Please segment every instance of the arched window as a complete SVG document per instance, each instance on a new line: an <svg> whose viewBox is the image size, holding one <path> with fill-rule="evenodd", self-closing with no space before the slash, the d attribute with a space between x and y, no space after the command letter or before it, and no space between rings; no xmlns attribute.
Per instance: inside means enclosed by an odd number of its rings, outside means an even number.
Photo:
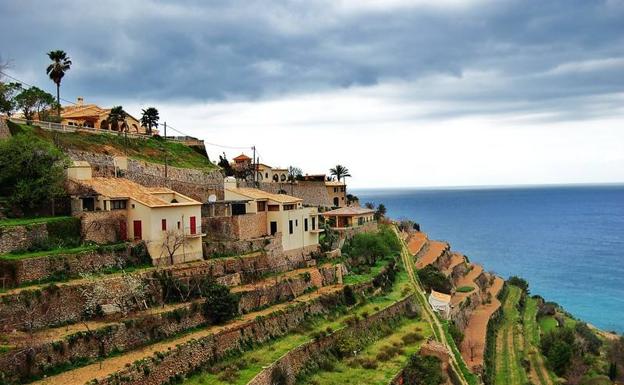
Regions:
<svg viewBox="0 0 624 385"><path fill-rule="evenodd" d="M280 176L280 180L283 182L286 181L287 178L285 174L281 174Z"/></svg>
<svg viewBox="0 0 624 385"><path fill-rule="evenodd" d="M109 124L107 120L103 120L100 124L100 129L105 130L109 130L110 128L109 129Z"/></svg>
<svg viewBox="0 0 624 385"><path fill-rule="evenodd" d="M278 182L279 180L279 178L277 174L273 175L273 178L272 178L274 182Z"/></svg>

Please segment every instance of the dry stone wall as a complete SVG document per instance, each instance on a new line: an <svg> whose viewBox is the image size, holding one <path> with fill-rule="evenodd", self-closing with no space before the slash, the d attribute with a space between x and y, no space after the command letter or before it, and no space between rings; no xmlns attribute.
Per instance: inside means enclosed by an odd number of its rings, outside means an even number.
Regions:
<svg viewBox="0 0 624 385"><path fill-rule="evenodd" d="M266 212L232 216L210 217L202 217L202 225L211 239L234 240L245 240L263 237L267 236L267 216Z"/></svg>
<svg viewBox="0 0 624 385"><path fill-rule="evenodd" d="M0 117L0 139L7 139L11 136L10 131L6 123L6 118L4 117Z"/></svg>
<svg viewBox="0 0 624 385"><path fill-rule="evenodd" d="M4 330L19 329L24 329L28 321L28 327L37 328L75 322L79 320L83 312L85 299L81 293L91 287L94 283L86 281L80 281L47 286L40 288L26 289L0 294L0 319L4 320L0 327ZM313 263L309 257L287 257L282 255L277 257L268 255L264 253L257 253L253 255L215 259L165 267L158 271L163 272L171 272L172 277L181 279L195 277L211 276L217 278L219 283L232 286L253 281L263 274L278 272L283 272L305 267ZM118 275L102 279L109 287L113 288L122 284L124 278ZM153 298L153 302L160 303L162 296L158 286L152 285L149 297ZM134 273L134 275L150 280L156 270L150 270Z"/></svg>
<svg viewBox="0 0 624 385"><path fill-rule="evenodd" d="M165 178L164 165L146 162L128 158L128 170L122 170L120 175L146 186L167 187L205 203L211 194L215 194L219 199L223 199L223 175L219 170L209 171L181 168L169 166L167 170L167 178ZM87 161L93 166L93 176L114 177L115 173L114 158L110 155L69 149L67 153L72 160Z"/></svg>
<svg viewBox="0 0 624 385"><path fill-rule="evenodd" d="M244 322L237 323L223 329L217 333L179 345L175 348L135 363L119 372L105 378L97 379L97 385L118 385L130 383L137 385L153 385L162 384L181 379L187 374L200 369L232 353L246 349L250 344L261 343L286 334L296 328L305 320L313 316L326 313L344 301L343 292L339 291L321 296L309 301L296 303L276 312Z"/></svg>
<svg viewBox="0 0 624 385"><path fill-rule="evenodd" d="M17 286L30 282L39 281L56 277L63 278L76 277L82 273L92 273L108 268L132 265L139 263L131 254L128 248L124 245L112 247L104 247L74 254L65 254L18 259L8 259L0 260L0 276L7 277L6 286Z"/></svg>
<svg viewBox="0 0 624 385"><path fill-rule="evenodd" d="M7 253L17 250L26 249L32 246L36 241L44 239L48 237L47 227L46 224L32 224L34 225L22 226L0 227L0 254Z"/></svg>
<svg viewBox="0 0 624 385"><path fill-rule="evenodd" d="M281 191L285 191L289 195L303 199L304 205L325 207L328 208L333 207L333 203L330 197L324 182L302 181L298 181L294 183L271 183L261 182L258 184L258 188L264 191L277 194ZM239 182L248 187L254 187L253 183Z"/></svg>
<svg viewBox="0 0 624 385"><path fill-rule="evenodd" d="M113 211L105 211L83 212L78 215L81 221L81 234L84 241L94 242L100 244L107 244L122 241L127 235L120 234L120 222L126 222L125 210L117 210Z"/></svg>
<svg viewBox="0 0 624 385"><path fill-rule="evenodd" d="M55 341L48 341L42 344L29 347L31 352L28 356L18 350L12 354L6 354L0 357L0 370L4 375L5 380L19 381L33 375L42 375L67 362L73 362L86 359L95 359L99 356L108 356L114 351L125 351L171 337L190 329L209 324L202 312L200 300L170 311L157 314L151 314L138 318L127 319L122 322L112 323L105 327L91 332L85 330ZM303 276L298 276L272 284L261 285L240 293L239 312L246 313L270 305L290 300L301 295L313 287L315 283L322 285L330 285L336 282L336 268L332 266L321 267L317 273L324 278L320 283L308 280Z"/></svg>

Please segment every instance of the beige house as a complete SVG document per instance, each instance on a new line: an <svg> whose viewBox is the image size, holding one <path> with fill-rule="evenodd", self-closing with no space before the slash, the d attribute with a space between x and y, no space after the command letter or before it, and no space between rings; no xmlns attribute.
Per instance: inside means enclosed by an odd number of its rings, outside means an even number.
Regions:
<svg viewBox="0 0 624 385"><path fill-rule="evenodd" d="M346 185L343 181L327 180L325 183L330 199L334 207L346 207L348 202L346 196L347 195L346 190Z"/></svg>
<svg viewBox="0 0 624 385"><path fill-rule="evenodd" d="M105 130L115 129L108 123L108 119L111 109L102 108L94 104L84 104L83 98L78 98L76 104L62 107L61 114L61 124L72 126L91 128ZM140 120L128 114L125 120L125 127L119 127L118 130L127 127L128 132L146 134L146 128L141 126ZM157 130L153 129L153 133L157 133Z"/></svg>
<svg viewBox="0 0 624 385"><path fill-rule="evenodd" d="M374 210L361 207L344 207L326 212L322 214L326 221L329 221L331 229L337 230L360 227L371 223L375 223L374 214Z"/></svg>
<svg viewBox="0 0 624 385"><path fill-rule="evenodd" d="M76 215L93 212L99 214L101 222L110 219L115 220L121 241L127 239L146 242L147 248L154 264L165 264L185 262L203 259L202 247L201 202L195 200L167 188L159 187L146 187L124 178L114 178L92 177L90 165L86 162L76 162L67 170L68 190L71 197L72 213Z"/></svg>
<svg viewBox="0 0 624 385"><path fill-rule="evenodd" d="M317 207L303 207L302 199L283 194L275 194L252 188L239 188L235 178L230 177L225 179L224 191L225 201L238 202L232 209L236 215L249 214L255 214L265 216L264 231L267 235L281 234L283 251L297 251L310 252L318 249L319 233L323 230L319 229L318 211Z"/></svg>
<svg viewBox="0 0 624 385"><path fill-rule="evenodd" d="M256 179L258 182L271 183L282 183L287 182L288 178L288 169L280 168L274 168L265 164L260 163L256 165Z"/></svg>

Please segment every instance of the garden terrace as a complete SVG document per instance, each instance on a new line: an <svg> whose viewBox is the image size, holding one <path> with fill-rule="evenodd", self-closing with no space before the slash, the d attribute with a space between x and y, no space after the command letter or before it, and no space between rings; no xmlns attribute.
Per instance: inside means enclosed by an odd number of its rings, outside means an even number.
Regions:
<svg viewBox="0 0 624 385"><path fill-rule="evenodd" d="M218 168L205 154L194 148L181 143L163 139L159 137L141 138L134 138L126 137L122 134L95 133L81 132L52 132L44 130L39 127L20 124L7 121L12 134L21 133L56 143L59 148L97 153L103 153L107 155L124 155L139 160L162 164L167 160L169 165L174 167L200 169L210 171Z"/></svg>
<svg viewBox="0 0 624 385"><path fill-rule="evenodd" d="M545 360L539 348L540 344L540 328L537 322L538 304L538 300L527 296L522 318L523 333L524 337L527 356L530 362L529 378L532 384L539 385L552 385L556 383L556 377L553 373L549 371L546 365Z"/></svg>
<svg viewBox="0 0 624 385"><path fill-rule="evenodd" d="M455 307L460 305L464 300L473 294L481 290L481 288L478 283L478 279L483 273L483 269L481 265L475 264L471 264L471 269L462 277L456 282L456 288L467 287L472 287L475 289L473 291L459 292L456 291L452 297L451 301L451 305Z"/></svg>
<svg viewBox="0 0 624 385"><path fill-rule="evenodd" d="M499 277L495 277L493 284L487 289L489 301L485 301L477 306L471 313L466 326L463 331L464 335L460 348L464 360L471 369L476 372L483 371L485 346L486 346L487 329L490 318L499 310L501 304L497 297L502 289L504 281Z"/></svg>
<svg viewBox="0 0 624 385"><path fill-rule="evenodd" d="M448 243L439 241L429 241L428 246L426 250L416 261L416 268L421 269L428 265L432 264L436 264L439 258L443 256L449 249Z"/></svg>
<svg viewBox="0 0 624 385"><path fill-rule="evenodd" d="M13 253L18 259L18 255L27 255L31 252L42 251L49 251L58 248L79 246L80 240L80 220L73 217L45 217L43 218L24 218L6 219L0 220L0 254Z"/></svg>
<svg viewBox="0 0 624 385"><path fill-rule="evenodd" d="M126 318L109 322L95 321L39 331L30 337L27 333L12 333L8 343L15 345L14 349L0 356L0 371L4 372L5 377L20 376L22 381L28 378L57 372L67 366L68 360L76 367L106 356L123 351L128 351L161 340L178 336L210 323L204 316L202 310L202 299L182 304L166 305L162 308L154 308L138 312ZM334 285L336 280L334 273L338 267L327 266L319 269L315 268L303 269L274 277L263 282L236 287L234 291L240 295L239 313L245 313L282 302L292 300L319 287ZM23 353L24 349L29 349L28 361Z"/></svg>
<svg viewBox="0 0 624 385"><path fill-rule="evenodd" d="M40 285L12 289L0 294L0 318L4 319L3 328L19 328L24 319L25 313L29 313L35 320L34 328L47 327L63 324L76 322L80 319L84 305L84 299L81 293L88 287L94 285L94 279L82 278L56 284ZM132 276L153 281L157 274L171 273L172 277L182 279L188 279L194 277L212 276L220 282L229 286L234 286L257 279L269 274L287 271L297 268L305 267L310 261L302 257L298 258L273 257L258 253L249 255L192 262L164 267L151 267L137 270L130 273ZM124 277L123 273L113 273L95 277L112 285L120 283ZM160 304L162 294L155 285L150 287L157 290L149 293L156 304ZM24 309L23 303L28 303L28 309ZM34 297L34 301L23 302Z"/></svg>
<svg viewBox="0 0 624 385"><path fill-rule="evenodd" d="M428 239L426 233L420 232L415 232L408 237L408 247L409 251L412 255L416 255L428 244Z"/></svg>

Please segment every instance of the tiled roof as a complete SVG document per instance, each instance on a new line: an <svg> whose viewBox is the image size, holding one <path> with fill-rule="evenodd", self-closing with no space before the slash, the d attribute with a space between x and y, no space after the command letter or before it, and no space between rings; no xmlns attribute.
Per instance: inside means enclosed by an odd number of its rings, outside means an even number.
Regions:
<svg viewBox="0 0 624 385"><path fill-rule="evenodd" d="M240 154L240 155L232 159L235 161L240 161L251 160L251 158L244 154Z"/></svg>
<svg viewBox="0 0 624 385"><path fill-rule="evenodd" d="M192 205L199 205L202 203L192 199L167 188L161 187L152 188L143 186L124 178L109 178L97 177L87 180L83 180L73 181L79 184L90 188L100 195L111 198L124 199L133 199L149 207L185 206ZM164 200L153 194L158 193L174 193L189 200L186 202L172 203Z"/></svg>
<svg viewBox="0 0 624 385"><path fill-rule="evenodd" d="M374 210L360 207L348 206L350 207L344 207L337 209L329 211L323 213L324 216L352 216L359 215L370 214L374 213Z"/></svg>
<svg viewBox="0 0 624 385"><path fill-rule="evenodd" d="M253 199L257 200L261 200L265 199L274 201L278 203L294 203L301 202L303 199L283 194L276 194L265 192L265 191L253 188L228 188L227 190L247 197Z"/></svg>

